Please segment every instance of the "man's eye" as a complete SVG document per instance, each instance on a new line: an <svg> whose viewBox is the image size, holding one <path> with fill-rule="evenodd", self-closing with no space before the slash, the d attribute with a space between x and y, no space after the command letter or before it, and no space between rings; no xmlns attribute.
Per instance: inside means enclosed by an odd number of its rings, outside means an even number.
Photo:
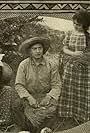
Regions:
<svg viewBox="0 0 90 133"><path fill-rule="evenodd" d="M36 50L36 48L32 48L32 50Z"/></svg>

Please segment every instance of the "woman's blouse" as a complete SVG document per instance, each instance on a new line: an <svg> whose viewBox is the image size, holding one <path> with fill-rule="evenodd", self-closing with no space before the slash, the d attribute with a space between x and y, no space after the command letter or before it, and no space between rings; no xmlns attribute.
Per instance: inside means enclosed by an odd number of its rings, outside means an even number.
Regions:
<svg viewBox="0 0 90 133"><path fill-rule="evenodd" d="M83 51L86 47L86 37L84 33L79 33L75 31L72 32L67 34L64 40L63 44L67 46L68 46L69 49L73 51Z"/></svg>

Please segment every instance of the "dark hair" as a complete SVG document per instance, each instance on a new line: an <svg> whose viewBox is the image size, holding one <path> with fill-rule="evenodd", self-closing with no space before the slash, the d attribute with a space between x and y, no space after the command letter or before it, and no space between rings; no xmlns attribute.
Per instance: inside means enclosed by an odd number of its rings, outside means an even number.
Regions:
<svg viewBox="0 0 90 133"><path fill-rule="evenodd" d="M12 78L13 74L13 70L12 69L7 63L3 62L3 66L0 66L0 85L3 86L4 85L8 85Z"/></svg>
<svg viewBox="0 0 90 133"><path fill-rule="evenodd" d="M81 9L77 10L75 14L73 15L72 19L74 20L72 21L77 20L78 23L83 25L83 28L85 32L87 31L90 25L90 13L88 12L86 12L88 11L84 9Z"/></svg>

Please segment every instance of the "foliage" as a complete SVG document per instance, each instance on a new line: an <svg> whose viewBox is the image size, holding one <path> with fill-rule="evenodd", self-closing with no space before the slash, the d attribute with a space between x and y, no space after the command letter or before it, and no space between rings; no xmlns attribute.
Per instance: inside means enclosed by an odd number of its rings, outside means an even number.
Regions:
<svg viewBox="0 0 90 133"><path fill-rule="evenodd" d="M49 37L51 41L49 52L52 54L53 53L59 53L62 48L62 42L64 38L65 35L64 32L52 29L51 30L48 26L44 26L40 24L43 20L43 18L39 19L38 16L31 17L27 16L20 16L18 17L11 18L5 19L0 21L0 52L4 53L5 54L5 58L4 56L3 61L4 61L9 64L12 68L15 74L16 74L17 69L20 62L26 57L22 55L18 52L18 48L25 39L30 38L34 36L40 36Z"/></svg>
<svg viewBox="0 0 90 133"><path fill-rule="evenodd" d="M35 27L35 26L38 21L42 21L38 19L38 16L34 16L33 18L25 16L23 17L18 17L5 19L0 21L0 49L1 47L0 52L5 54L5 57L2 59L10 65L13 66L10 64L13 64L11 63L15 61L13 60L17 60L17 63L20 57L20 61L22 57L18 51L18 48L19 46L22 42L24 40L30 35L30 32L32 35L31 29L32 31L31 27Z"/></svg>

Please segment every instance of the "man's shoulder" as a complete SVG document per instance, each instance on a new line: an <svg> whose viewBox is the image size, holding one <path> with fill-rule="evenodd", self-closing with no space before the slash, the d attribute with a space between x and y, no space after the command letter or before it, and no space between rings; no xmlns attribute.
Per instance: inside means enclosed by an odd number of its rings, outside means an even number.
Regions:
<svg viewBox="0 0 90 133"><path fill-rule="evenodd" d="M46 55L45 57L47 64L48 64L52 67L55 67L59 65L59 55L57 54L54 54L50 55Z"/></svg>
<svg viewBox="0 0 90 133"><path fill-rule="evenodd" d="M29 63L29 59L30 61L29 57L25 59L19 64L22 65L27 65L25 64Z"/></svg>

